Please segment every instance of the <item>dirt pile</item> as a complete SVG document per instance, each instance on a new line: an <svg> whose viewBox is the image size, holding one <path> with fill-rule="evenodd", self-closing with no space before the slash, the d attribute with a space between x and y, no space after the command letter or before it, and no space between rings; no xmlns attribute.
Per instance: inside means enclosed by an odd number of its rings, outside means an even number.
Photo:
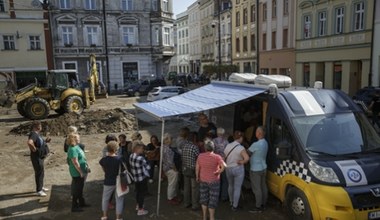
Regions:
<svg viewBox="0 0 380 220"><path fill-rule="evenodd" d="M49 120L42 121L43 131L49 133L44 135L56 136L60 136L67 133L67 127L71 125L78 127L79 133L82 135L86 135L104 133L108 133L125 132L129 131L136 130L136 125L135 116L122 110L118 108L116 109L108 110L104 110L90 111L84 112L80 115L73 113L67 113L56 118ZM30 132L31 124L33 122L28 122L20 125L20 126L13 128L10 132L10 134L19 135L26 135Z"/></svg>

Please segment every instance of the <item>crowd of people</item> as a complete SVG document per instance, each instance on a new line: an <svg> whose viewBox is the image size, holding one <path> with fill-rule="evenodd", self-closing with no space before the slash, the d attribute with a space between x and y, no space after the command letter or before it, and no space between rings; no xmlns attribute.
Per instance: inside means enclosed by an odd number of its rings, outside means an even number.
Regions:
<svg viewBox="0 0 380 220"><path fill-rule="evenodd" d="M167 200L170 205L182 205L194 211L202 210L204 220L208 219L215 220L215 211L219 202L230 202L232 212L240 209L239 202L246 171L244 166L249 163L249 175L252 191L255 196L255 208L249 212L264 212L268 196L268 192L266 184L266 156L268 149L268 145L265 139L265 128L257 125L254 129L255 133L252 143L245 147L247 141L245 132L236 131L230 136L226 138L225 129L216 127L208 118L206 114L201 113L198 117L200 128L195 132L186 127L180 129L178 137L174 138L169 133L165 133L161 144L157 135L152 135L149 144L144 144L140 132L134 132L128 142L126 134L121 134L117 137L111 133L105 137L105 146L102 151L102 157L99 163L104 172L104 176L102 200L102 220L108 220L108 210L115 208L117 220L122 219L124 204L124 197L116 195L117 176L126 169L133 175L136 204L136 214L140 216L148 214L144 204L144 199L148 192L148 184L154 182L154 168L160 166L159 160L162 159L162 167L163 173L157 177L157 181L167 180ZM72 212L80 212L89 205L83 197L83 190L86 178L91 171L88 165L85 154L85 147L81 142L76 126L69 126L63 150L67 153L67 161L69 173L72 178L71 190L72 202ZM47 144L51 139L43 139L40 133L42 129L40 121L34 121L28 141L28 145L31 151L31 159L35 173L36 191L39 196L45 196L48 189L43 186L44 172L44 159L48 153ZM248 123L253 120L247 118L247 127L251 129L252 123Z"/></svg>

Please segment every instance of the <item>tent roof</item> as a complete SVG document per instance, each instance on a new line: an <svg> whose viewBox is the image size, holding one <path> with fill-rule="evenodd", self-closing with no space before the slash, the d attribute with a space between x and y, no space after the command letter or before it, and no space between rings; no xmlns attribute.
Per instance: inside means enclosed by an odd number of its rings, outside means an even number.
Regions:
<svg viewBox="0 0 380 220"><path fill-rule="evenodd" d="M204 111L220 107L231 104L256 95L265 91L264 87L259 87L247 84L226 82L219 82L213 81L212 83L190 91L183 94L166 99L147 103L135 103L134 106L152 115L157 118L162 119L173 116Z"/></svg>

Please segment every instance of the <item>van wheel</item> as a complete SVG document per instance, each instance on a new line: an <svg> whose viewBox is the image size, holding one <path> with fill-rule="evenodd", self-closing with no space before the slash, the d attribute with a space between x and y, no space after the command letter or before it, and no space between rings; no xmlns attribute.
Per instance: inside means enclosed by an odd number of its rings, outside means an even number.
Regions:
<svg viewBox="0 0 380 220"><path fill-rule="evenodd" d="M298 189L294 187L291 187L286 194L286 198L285 205L290 219L297 220L312 220L311 210L307 199L304 193Z"/></svg>

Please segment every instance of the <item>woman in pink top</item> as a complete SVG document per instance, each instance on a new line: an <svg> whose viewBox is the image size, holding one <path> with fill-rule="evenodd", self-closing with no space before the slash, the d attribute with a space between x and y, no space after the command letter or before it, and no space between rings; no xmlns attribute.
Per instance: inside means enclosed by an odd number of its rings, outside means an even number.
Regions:
<svg viewBox="0 0 380 220"><path fill-rule="evenodd" d="M200 181L200 203L202 206L203 216L203 220L207 220L207 209L209 210L210 220L215 220L215 210L217 206L219 198L220 186L220 174L224 171L225 167L224 161L220 155L214 153L214 143L210 140L205 140L205 148L206 152L199 155L197 160L196 167L196 178L199 183Z"/></svg>

